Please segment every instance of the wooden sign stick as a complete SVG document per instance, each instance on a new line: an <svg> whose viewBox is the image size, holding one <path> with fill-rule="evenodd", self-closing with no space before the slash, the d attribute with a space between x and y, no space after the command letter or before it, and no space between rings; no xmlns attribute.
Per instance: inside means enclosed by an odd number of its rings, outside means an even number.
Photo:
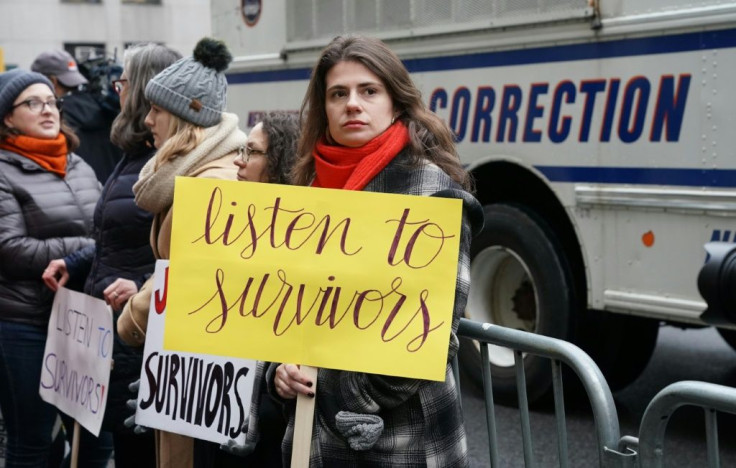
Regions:
<svg viewBox="0 0 736 468"><path fill-rule="evenodd" d="M77 468L78 464L79 441L80 437L80 426L79 422L75 420L74 425L72 446L71 449L71 459L70 468Z"/></svg>
<svg viewBox="0 0 736 468"><path fill-rule="evenodd" d="M298 394L297 398L291 462L291 468L308 468L311 448L311 441L313 426L316 397L310 397L302 394ZM318 368L309 366L301 365L300 369L313 383L312 391L316 394L317 388L317 376Z"/></svg>

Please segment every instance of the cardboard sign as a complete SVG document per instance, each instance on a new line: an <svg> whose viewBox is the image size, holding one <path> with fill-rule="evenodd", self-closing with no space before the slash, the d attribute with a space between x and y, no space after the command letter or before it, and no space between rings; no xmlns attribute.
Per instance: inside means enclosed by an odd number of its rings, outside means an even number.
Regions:
<svg viewBox="0 0 736 468"><path fill-rule="evenodd" d="M39 391L41 398L73 418L91 433L95 435L99 434L106 406L114 340L112 324L112 314L105 301L61 287L56 293L48 326L48 332L41 374Z"/></svg>
<svg viewBox="0 0 736 468"><path fill-rule="evenodd" d="M156 264L154 279L155 287L150 306L136 415L137 424L219 443L226 443L230 438L244 444L245 436L242 427L249 412L254 383L255 361L193 353L172 352L163 350L165 316L171 312L167 304L167 284L169 261L159 260Z"/></svg>
<svg viewBox="0 0 736 468"><path fill-rule="evenodd" d="M199 178L177 178L175 188L168 316L164 344L166 349L243 357L276 362L293 362L312 366L444 381L455 294L462 208L461 200L227 181Z"/></svg>

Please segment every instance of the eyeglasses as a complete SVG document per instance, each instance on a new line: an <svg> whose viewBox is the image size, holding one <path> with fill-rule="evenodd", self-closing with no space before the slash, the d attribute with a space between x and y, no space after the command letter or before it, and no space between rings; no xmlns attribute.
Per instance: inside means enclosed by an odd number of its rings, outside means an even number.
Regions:
<svg viewBox="0 0 736 468"><path fill-rule="evenodd" d="M265 157L267 154L267 152L262 150L255 149L251 147L246 147L240 154L240 158L241 158L243 162L248 163L250 159L253 155L261 155Z"/></svg>
<svg viewBox="0 0 736 468"><path fill-rule="evenodd" d="M114 89L117 94L121 93L123 89L123 84L128 82L128 79L117 79L119 80L114 80L112 83Z"/></svg>
<svg viewBox="0 0 736 468"><path fill-rule="evenodd" d="M29 110L33 113L38 113L42 112L43 108L47 106L52 110L54 109L61 110L63 102L63 99L52 98L46 101L42 101L38 99L28 99L21 102L11 107L13 110L23 105L27 106Z"/></svg>

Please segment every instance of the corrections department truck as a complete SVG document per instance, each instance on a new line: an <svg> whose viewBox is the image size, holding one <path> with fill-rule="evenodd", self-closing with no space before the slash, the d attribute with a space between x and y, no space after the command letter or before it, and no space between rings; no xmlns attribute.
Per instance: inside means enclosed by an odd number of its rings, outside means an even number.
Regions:
<svg viewBox="0 0 736 468"><path fill-rule="evenodd" d="M736 223L736 2L684 0L360 0L212 0L213 34L226 42L236 57L228 72L229 90L228 107L251 127L265 110L299 110L311 69L321 49L339 32L361 33L382 38L405 62L428 105L455 131L460 156L474 176L477 197L485 207L486 226L472 246L472 282L467 317L576 342L593 356L614 389L625 385L640 375L653 351L661 321L682 326L716 325L730 346L736 346L736 335L724 314L704 314L706 307L695 282L707 256L703 245L710 241L733 242ZM500 347L491 351L496 398L515 399L513 353ZM551 380L548 364L528 355L524 359L530 399L543 395ZM471 364L480 380L478 347L464 342L460 362Z"/></svg>

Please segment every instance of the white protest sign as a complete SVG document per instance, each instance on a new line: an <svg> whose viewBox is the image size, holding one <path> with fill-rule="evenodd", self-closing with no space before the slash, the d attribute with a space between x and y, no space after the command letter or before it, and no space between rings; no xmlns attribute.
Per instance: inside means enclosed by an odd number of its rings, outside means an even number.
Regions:
<svg viewBox="0 0 736 468"><path fill-rule="evenodd" d="M112 357L113 343L112 314L105 302L96 298L60 287L55 296L48 327L48 331L41 374L39 391L41 398L73 418L91 433L95 435L99 434L106 406Z"/></svg>
<svg viewBox="0 0 736 468"><path fill-rule="evenodd" d="M140 425L168 431L218 443L226 443L231 439L244 444L245 436L242 427L249 412L254 383L256 361L201 354L165 351L163 345L169 261L160 259L156 264L154 280L154 293L151 299L135 422Z"/></svg>

